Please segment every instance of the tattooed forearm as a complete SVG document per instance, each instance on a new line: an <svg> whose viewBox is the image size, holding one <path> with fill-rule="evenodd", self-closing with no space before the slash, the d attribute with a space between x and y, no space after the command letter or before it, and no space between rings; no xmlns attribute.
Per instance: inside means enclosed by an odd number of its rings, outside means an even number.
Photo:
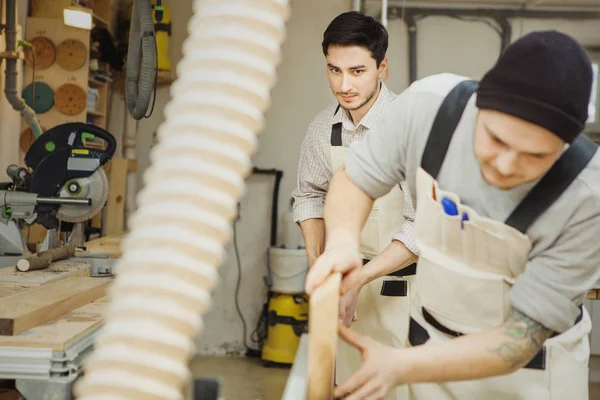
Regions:
<svg viewBox="0 0 600 400"><path fill-rule="evenodd" d="M503 358L509 364L511 369L515 369L520 367L527 363L541 348L543 342L551 336L552 332L535 321L516 310L512 309L506 321L501 327L503 336L507 339L498 346L490 349L489 350Z"/></svg>

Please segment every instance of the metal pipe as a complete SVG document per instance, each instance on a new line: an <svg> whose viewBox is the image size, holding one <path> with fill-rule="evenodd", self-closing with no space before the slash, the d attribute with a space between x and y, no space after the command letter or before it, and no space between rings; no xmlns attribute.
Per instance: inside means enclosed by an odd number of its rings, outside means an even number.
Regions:
<svg viewBox="0 0 600 400"><path fill-rule="evenodd" d="M407 26L409 43L408 42L409 58L409 84L411 84L417 80L417 30L416 21L414 17L411 13L406 13L405 17L405 21Z"/></svg>
<svg viewBox="0 0 600 400"><path fill-rule="evenodd" d="M91 198L86 199L66 198L54 198L38 197L36 203L39 205L91 205Z"/></svg>
<svg viewBox="0 0 600 400"><path fill-rule="evenodd" d="M362 0L353 0L352 5L352 7L353 11L361 11L362 9Z"/></svg>
<svg viewBox="0 0 600 400"><path fill-rule="evenodd" d="M387 28L388 22L388 0L382 0L381 20L382 25Z"/></svg>
<svg viewBox="0 0 600 400"><path fill-rule="evenodd" d="M498 17L496 19L501 28L501 50L500 54L502 54L506 48L510 45L512 38L512 25L507 17Z"/></svg>
<svg viewBox="0 0 600 400"><path fill-rule="evenodd" d="M429 16L433 15L450 16L463 16L482 17L497 18L501 17L510 18L556 19L578 20L591 19L600 19L600 12L596 11L544 11L522 10L498 9L462 9L440 8L405 7L405 13L409 12L414 16ZM402 7L392 6L390 9L391 14L400 16L402 12Z"/></svg>
<svg viewBox="0 0 600 400"><path fill-rule="evenodd" d="M5 94L7 99L14 109L20 112L30 126L35 137L38 138L42 133L42 131L33 109L29 107L17 91L17 81L18 77L17 64L17 57L6 57L5 82ZM5 30L6 52L16 52L17 48L17 29L17 13L16 0L6 0L6 21Z"/></svg>

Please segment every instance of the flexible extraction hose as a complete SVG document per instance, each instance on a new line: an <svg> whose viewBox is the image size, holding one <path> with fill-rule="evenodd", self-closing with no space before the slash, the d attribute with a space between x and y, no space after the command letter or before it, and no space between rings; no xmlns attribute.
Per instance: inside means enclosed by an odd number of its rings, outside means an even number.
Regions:
<svg viewBox="0 0 600 400"><path fill-rule="evenodd" d="M193 341L202 330L202 316L210 306L212 291L218 279L218 270L224 254L224 247L231 237L231 225L235 216L237 204L245 190L244 179L251 171L250 157L256 148L256 136L264 127L263 113L270 104L270 90L274 84L289 11L288 0L194 0L194 13L188 25L189 36L183 44L184 57L177 65L178 80L171 87L172 99L165 109L165 120L158 129L159 142L151 154L151 165L144 175L145 186L137 197L138 208L129 220L131 231L123 243L123 256L116 265L117 275L109 291L111 301L105 316L105 323L95 343L95 349L85 364L83 378L74 386L77 400L156 399L182 399L182 390L189 380L188 362L193 352Z"/></svg>
<svg viewBox="0 0 600 400"><path fill-rule="evenodd" d="M154 22L153 23L151 0L133 0L130 30L129 37L127 63L126 95L128 110L134 119L139 120L145 116L149 107L152 94L155 75L156 48ZM140 76L140 55L142 59L141 64L141 79Z"/></svg>
<svg viewBox="0 0 600 400"><path fill-rule="evenodd" d="M15 111L19 111L30 127L35 138L41 137L42 131L34 111L19 94L17 89L18 75L16 58L6 58L5 79L5 96ZM5 51L10 52L16 51L17 47L17 11L16 0L6 0L6 15L5 38L6 46Z"/></svg>

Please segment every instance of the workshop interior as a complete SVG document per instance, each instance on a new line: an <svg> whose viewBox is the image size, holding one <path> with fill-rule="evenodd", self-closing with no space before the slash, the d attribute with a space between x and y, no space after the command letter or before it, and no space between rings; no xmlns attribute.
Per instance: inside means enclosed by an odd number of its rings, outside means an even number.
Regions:
<svg viewBox="0 0 600 400"><path fill-rule="evenodd" d="M1 0L0 107L0 400L140 399L257 400L304 400L308 376L306 362L309 297L303 292L308 264L302 233L291 213L300 149L310 123L320 111L336 102L327 84L321 44L323 32L334 16L355 9L378 19L389 31L387 87L398 94L421 77L448 71L478 79L510 43L533 30L556 29L578 39L589 53L595 75L586 134L600 144L600 111L598 69L600 62L600 1L596 0L161 0ZM585 305L593 320L589 374L590 399L600 400L600 285L588 294Z"/></svg>

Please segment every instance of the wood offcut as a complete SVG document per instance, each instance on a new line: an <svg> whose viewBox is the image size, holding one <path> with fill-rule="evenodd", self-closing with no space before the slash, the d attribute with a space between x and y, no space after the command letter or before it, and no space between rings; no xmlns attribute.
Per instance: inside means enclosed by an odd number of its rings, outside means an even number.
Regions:
<svg viewBox="0 0 600 400"><path fill-rule="evenodd" d="M39 270L48 268L53 261L66 259L74 256L76 247L72 245L67 245L60 247L51 249L41 252L36 255L22 259L17 262L17 269L23 272L28 271Z"/></svg>

